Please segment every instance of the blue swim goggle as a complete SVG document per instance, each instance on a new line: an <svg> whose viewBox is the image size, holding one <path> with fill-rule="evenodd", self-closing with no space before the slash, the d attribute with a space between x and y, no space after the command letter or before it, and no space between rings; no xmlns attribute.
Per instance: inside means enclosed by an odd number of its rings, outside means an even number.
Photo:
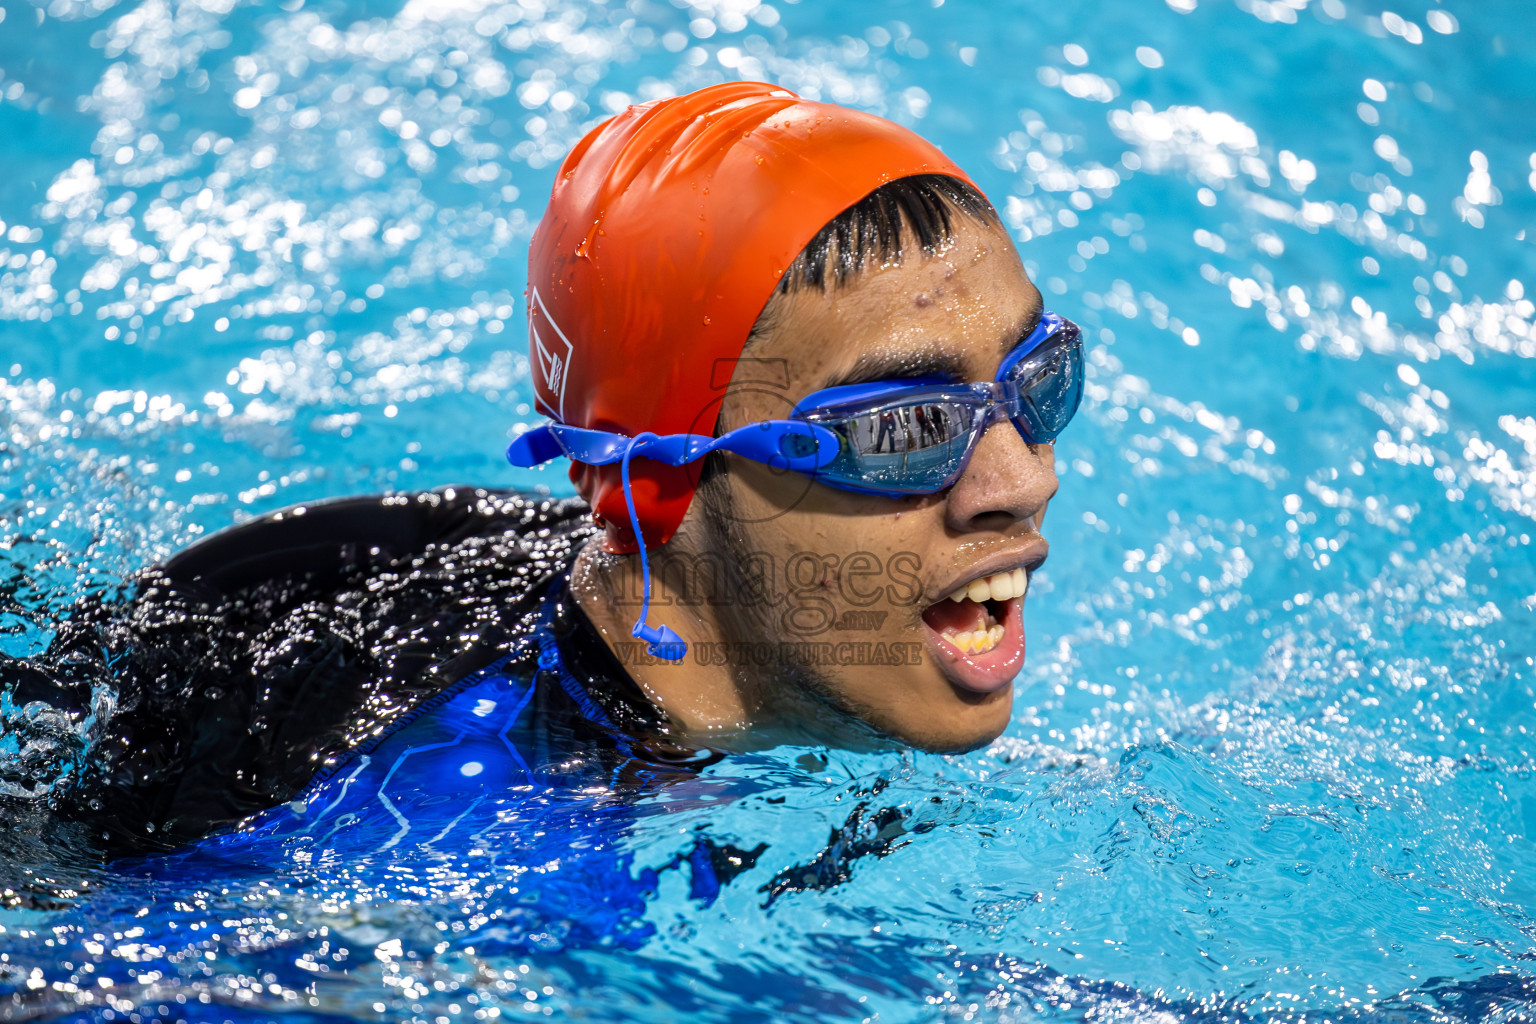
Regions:
<svg viewBox="0 0 1536 1024"><path fill-rule="evenodd" d="M561 456L589 465L620 463L625 499L641 557L645 594L633 635L648 642L651 655L677 661L686 647L671 628L646 626L650 590L648 558L630 490L629 461L635 455L679 467L715 451L727 451L777 469L798 472L837 489L896 497L938 493L957 482L986 429L1001 419L1010 419L1027 442L1053 442L1075 413L1081 400L1084 368L1080 328L1064 317L1045 311L1034 329L1003 360L994 381L958 384L935 378L914 378L834 387L811 393L795 405L790 418L749 424L717 437L688 434L629 436L551 422L519 435L506 450L513 466L529 468Z"/></svg>

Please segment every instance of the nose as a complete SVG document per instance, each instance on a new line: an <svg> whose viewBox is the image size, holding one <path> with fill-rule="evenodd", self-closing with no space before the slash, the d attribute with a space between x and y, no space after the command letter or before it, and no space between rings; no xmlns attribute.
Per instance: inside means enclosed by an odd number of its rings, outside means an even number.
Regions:
<svg viewBox="0 0 1536 1024"><path fill-rule="evenodd" d="M991 425L980 440L959 480L949 490L946 501L946 524L957 532L1004 530L1021 520L1033 519L1037 531L1046 506L1058 489L1058 480L1054 468L1054 450L1051 444L1030 444L1010 421L1002 420Z"/></svg>

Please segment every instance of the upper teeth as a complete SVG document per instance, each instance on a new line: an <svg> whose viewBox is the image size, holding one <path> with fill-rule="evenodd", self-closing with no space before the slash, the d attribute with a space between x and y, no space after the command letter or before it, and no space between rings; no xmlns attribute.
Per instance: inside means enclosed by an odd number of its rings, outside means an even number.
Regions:
<svg viewBox="0 0 1536 1024"><path fill-rule="evenodd" d="M949 598L956 602L968 600L980 603L986 601L1006 601L1016 597L1023 597L1027 591L1028 581L1025 571L1021 568L998 573L978 579L952 593Z"/></svg>

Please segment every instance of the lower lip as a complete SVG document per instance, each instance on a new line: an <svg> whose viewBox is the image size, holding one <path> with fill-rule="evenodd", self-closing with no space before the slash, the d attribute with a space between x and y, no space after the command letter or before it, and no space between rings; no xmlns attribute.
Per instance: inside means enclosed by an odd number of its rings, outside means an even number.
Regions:
<svg viewBox="0 0 1536 1024"><path fill-rule="evenodd" d="M946 677L959 688L977 694L993 694L1009 686L1024 665L1025 643L1022 622L1022 596L1006 601L1003 623L1006 633L997 646L982 654L964 653L925 623L929 648Z"/></svg>

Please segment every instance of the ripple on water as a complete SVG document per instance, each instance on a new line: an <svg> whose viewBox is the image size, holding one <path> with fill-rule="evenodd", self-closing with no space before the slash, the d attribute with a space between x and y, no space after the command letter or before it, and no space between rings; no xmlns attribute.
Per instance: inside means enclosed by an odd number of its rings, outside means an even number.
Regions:
<svg viewBox="0 0 1536 1024"><path fill-rule="evenodd" d="M1011 730L989 751L954 759L787 750L723 762L606 836L550 805L511 812L486 850L402 850L396 862L233 865L198 880L131 864L102 868L11 828L0 864L0 994L41 1018L446 1018L585 1013L627 1019L1025 1019L1514 1021L1532 1015L1536 739L1536 322L1530 267L1536 176L1529 13L1519 3L1410 4L1393 11L1332 0L1115 2L1086 19L1078 5L852 4L499 2L284 5L60 0L0 10L0 531L0 657L36 654L75 601L114 592L137 569L205 532L286 504L342 493L467 481L569 490L562 474L511 474L498 461L504 432L533 419L520 328L524 250L559 161L584 128L625 106L728 78L761 78L913 124L953 153L995 199L1049 305L1080 321L1091 344L1084 411L1057 449L1062 486L1047 528L1055 553L1032 587L1030 654ZM0 691L0 794L32 806L84 762L117 696L106 688L72 711ZM590 879L538 832L613 844L645 889L638 910L601 900L621 879ZM762 855L711 902L694 895L679 860L700 836ZM582 938L606 912L617 922L615 947Z"/></svg>

